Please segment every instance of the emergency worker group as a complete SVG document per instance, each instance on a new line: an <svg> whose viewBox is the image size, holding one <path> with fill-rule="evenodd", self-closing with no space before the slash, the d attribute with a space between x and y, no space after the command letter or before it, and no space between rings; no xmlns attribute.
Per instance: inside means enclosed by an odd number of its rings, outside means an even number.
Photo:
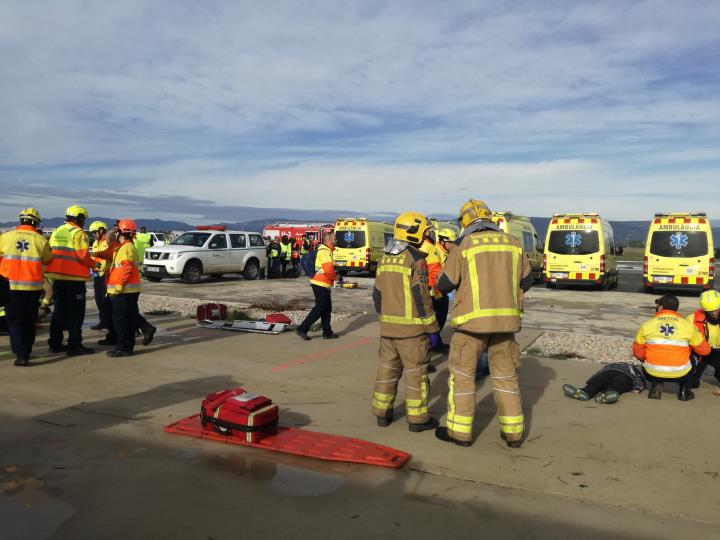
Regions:
<svg viewBox="0 0 720 540"><path fill-rule="evenodd" d="M129 356L133 353L136 333L142 331L144 345L150 344L156 329L141 317L138 310L141 278L140 271L141 260L135 243L137 231L135 221L128 219L119 220L114 228L109 230L105 223L96 221L88 228L95 238L92 247L84 228L89 215L85 208L74 204L65 211L65 224L57 228L47 240L42 233L40 213L34 207L20 211L18 227L0 236L0 292L16 366L29 366L35 340L37 320L53 306L47 345L50 353L63 353L69 356L93 354L95 350L84 345L82 332L86 307L86 282L92 279L100 321L92 329L105 329L109 333L98 344L114 346L106 354L111 357Z"/></svg>
<svg viewBox="0 0 720 540"><path fill-rule="evenodd" d="M517 372L520 351L514 335L521 329L524 295L532 286L531 266L520 240L500 230L485 202L471 198L458 211L459 236L452 228L437 228L424 214L406 211L395 220L393 237L378 264L372 297L380 322L379 361L372 396L372 412L379 427L388 427L393 421L399 383L404 385L406 418L410 432L434 431L436 439L464 447L472 445L478 361L486 354L498 416L500 436L510 448L520 448L526 430ZM89 216L85 208L75 205L67 209L64 223L46 240L41 233L41 216L34 207L20 211L18 228L0 235L0 305L4 311L16 366L27 366L31 358L38 318L53 304L48 343L50 352L77 356L95 352L83 344L82 330L86 305L86 282L92 279L99 323L91 328L108 332L98 345L114 347L106 353L113 358L133 355L137 335L143 335L143 346L151 342L156 330L139 312L142 255L152 238L131 219L119 219L112 228L102 221L91 222L92 246L83 228ZM594 397L598 403L615 403L622 392L642 390L649 381L649 399L661 399L665 381L678 383L678 400L689 401L706 367L712 366L720 383L720 293L711 289L701 294L700 309L685 319L678 313L679 300L669 293L656 301L656 314L637 331L632 351L643 369L620 362L605 367L580 389L566 383L562 390L569 397L584 401ZM294 332L306 342L311 327L319 320L324 340L338 338L331 325L333 284L339 279L333 266L334 234L325 230L318 246L313 246L308 238L268 240L269 278L288 274L288 263L297 274L299 258L314 254L314 272L306 267L316 304ZM454 331L449 344L446 423L443 427L429 412L431 351L447 350L439 335L448 319Z"/></svg>

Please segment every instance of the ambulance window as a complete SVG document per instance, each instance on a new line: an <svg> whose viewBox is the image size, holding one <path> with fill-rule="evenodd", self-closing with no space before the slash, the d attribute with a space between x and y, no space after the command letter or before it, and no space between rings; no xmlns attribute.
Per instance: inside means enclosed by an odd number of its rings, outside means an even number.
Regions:
<svg viewBox="0 0 720 540"><path fill-rule="evenodd" d="M535 249L538 251L543 251L540 241L536 233L534 236L535 245Z"/></svg>
<svg viewBox="0 0 720 540"><path fill-rule="evenodd" d="M708 255L708 236L706 232L692 231L658 231L654 232L652 236L650 250L651 254L663 257L677 257L681 258L690 257L698 257Z"/></svg>
<svg viewBox="0 0 720 540"><path fill-rule="evenodd" d="M366 243L365 231L355 230L340 230L335 232L335 240L336 238L335 246L339 248L360 248L365 247Z"/></svg>
<svg viewBox="0 0 720 540"><path fill-rule="evenodd" d="M599 236L597 231L587 230L557 230L550 233L548 248L550 252L558 254L571 255L585 255L599 252Z"/></svg>
<svg viewBox="0 0 720 540"><path fill-rule="evenodd" d="M529 232L523 231L523 248L526 253L531 253L534 249L533 245L534 241L533 235Z"/></svg>

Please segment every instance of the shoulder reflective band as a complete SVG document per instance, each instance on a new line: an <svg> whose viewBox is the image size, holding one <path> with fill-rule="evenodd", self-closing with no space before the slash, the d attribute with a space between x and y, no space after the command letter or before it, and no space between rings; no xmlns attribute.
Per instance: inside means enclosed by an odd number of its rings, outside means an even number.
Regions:
<svg viewBox="0 0 720 540"><path fill-rule="evenodd" d="M519 261L522 255L522 248L507 244L488 244L473 247L463 251L463 255L467 260L471 286L473 305L473 309L470 313L453 318L450 322L454 325L462 324L476 318L500 316L520 316L521 312L517 307L518 303L517 298L517 286L512 287L513 294L514 308L491 308L481 309L479 296L480 290L475 256L480 253L491 252L505 252L513 255L513 280L517 275Z"/></svg>
<svg viewBox="0 0 720 540"><path fill-rule="evenodd" d="M386 264L379 267L376 274L378 276L384 273L396 273L401 274L403 282L404 304L405 316L400 316L380 315L380 321L390 323L412 325L428 325L433 323L436 319L434 312L423 318L412 316L412 297L410 283L410 279L412 272L412 268L407 267L400 265L390 265Z"/></svg>

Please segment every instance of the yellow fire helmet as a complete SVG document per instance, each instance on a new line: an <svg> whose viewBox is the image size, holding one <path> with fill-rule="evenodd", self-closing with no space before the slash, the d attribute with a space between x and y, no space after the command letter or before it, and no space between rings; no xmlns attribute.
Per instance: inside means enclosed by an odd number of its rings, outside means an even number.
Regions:
<svg viewBox="0 0 720 540"><path fill-rule="evenodd" d="M85 208L78 205L73 205L66 210L66 217L78 218L82 216L88 218L89 216L88 212Z"/></svg>
<svg viewBox="0 0 720 540"><path fill-rule="evenodd" d="M432 226L427 217L417 212L407 212L400 215L396 220L394 230L394 237L396 240L403 241L416 245L421 244L426 233Z"/></svg>
<svg viewBox="0 0 720 540"><path fill-rule="evenodd" d="M453 229L445 228L438 231L437 236L439 241L443 240L446 241L455 241L457 238L457 234Z"/></svg>
<svg viewBox="0 0 720 540"><path fill-rule="evenodd" d="M35 221L36 223L40 223L42 220L39 212L37 209L30 207L32 208L27 208L23 210L19 213L19 219L27 219Z"/></svg>
<svg viewBox="0 0 720 540"><path fill-rule="evenodd" d="M467 228L470 224L479 219L490 220L492 215L486 204L482 201L474 199L471 199L463 205L460 210L458 220L463 229Z"/></svg>
<svg viewBox="0 0 720 540"><path fill-rule="evenodd" d="M711 312L720 309L720 292L713 290L708 290L703 292L700 298L700 302L702 310L707 312Z"/></svg>
<svg viewBox="0 0 720 540"><path fill-rule="evenodd" d="M90 232L94 232L100 229L101 228L105 229L107 232L108 228L108 227L106 223L101 221L95 221L90 225L89 230Z"/></svg>

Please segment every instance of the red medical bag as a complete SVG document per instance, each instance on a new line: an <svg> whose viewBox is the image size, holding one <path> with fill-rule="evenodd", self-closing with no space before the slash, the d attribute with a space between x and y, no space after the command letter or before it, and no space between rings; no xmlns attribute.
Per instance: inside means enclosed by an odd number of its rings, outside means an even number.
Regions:
<svg viewBox="0 0 720 540"><path fill-rule="evenodd" d="M224 435L244 438L248 442L254 443L277 433L279 412L277 405L273 405L269 398L250 394L240 387L232 390L222 390L209 395L203 401L201 407L201 422L204 427L211 425L215 431Z"/></svg>
<svg viewBox="0 0 720 540"><path fill-rule="evenodd" d="M227 315L227 305L216 303L206 303L197 307L196 316L198 321L209 320L224 320Z"/></svg>
<svg viewBox="0 0 720 540"><path fill-rule="evenodd" d="M269 323L273 323L292 324L292 320L289 317L282 313L273 313L265 316L265 321Z"/></svg>

